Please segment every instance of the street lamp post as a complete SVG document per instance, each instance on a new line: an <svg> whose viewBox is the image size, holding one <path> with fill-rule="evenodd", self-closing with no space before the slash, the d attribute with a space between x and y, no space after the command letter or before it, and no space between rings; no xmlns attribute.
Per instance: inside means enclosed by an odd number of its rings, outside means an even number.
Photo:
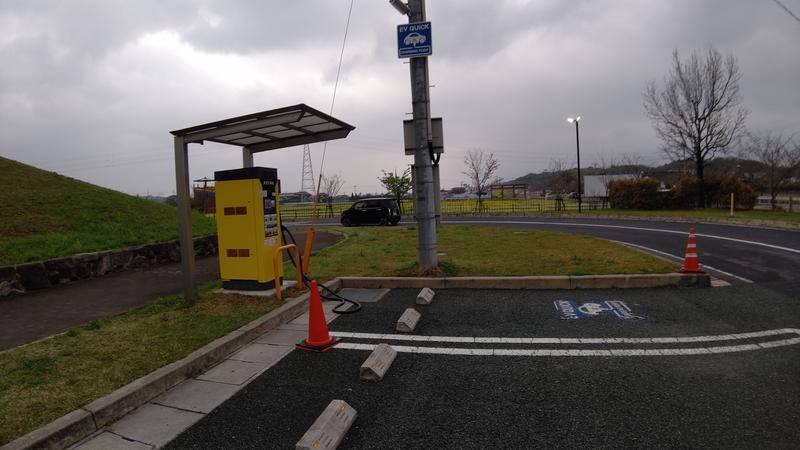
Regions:
<svg viewBox="0 0 800 450"><path fill-rule="evenodd" d="M580 161L580 156L579 133L579 122L582 117L578 116L576 118L568 117L567 122L575 124L576 137L577 153L577 166L578 188L578 210L580 214L582 211L582 191L581 184Z"/></svg>

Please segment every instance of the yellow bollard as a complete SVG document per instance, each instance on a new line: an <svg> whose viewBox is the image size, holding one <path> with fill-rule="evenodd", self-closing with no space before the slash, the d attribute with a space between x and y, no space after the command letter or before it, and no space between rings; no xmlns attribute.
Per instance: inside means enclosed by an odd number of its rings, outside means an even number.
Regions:
<svg viewBox="0 0 800 450"><path fill-rule="evenodd" d="M302 279L303 271L301 266L299 263L299 253L296 246L293 244L289 244L280 247L275 250L273 254L273 266L276 274L279 273L279 266L282 262L280 257L283 250L287 250L293 253L296 262L298 263L296 268L297 280L297 284L298 288L302 288L303 284L303 277ZM275 288L275 295L278 300L282 300L281 286L276 277Z"/></svg>
<svg viewBox="0 0 800 450"><path fill-rule="evenodd" d="M308 273L308 270L313 241L315 233L315 228L312 223L312 226L308 229L303 257L302 263L302 267L303 273Z"/></svg>
<svg viewBox="0 0 800 450"><path fill-rule="evenodd" d="M730 196L730 217L733 217L734 215L734 204L735 206L734 199L734 193L731 193Z"/></svg>

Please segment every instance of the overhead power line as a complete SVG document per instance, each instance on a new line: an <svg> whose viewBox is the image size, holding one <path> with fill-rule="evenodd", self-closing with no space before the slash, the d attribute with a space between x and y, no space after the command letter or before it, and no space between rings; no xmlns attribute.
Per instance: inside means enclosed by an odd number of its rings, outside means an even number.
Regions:
<svg viewBox="0 0 800 450"><path fill-rule="evenodd" d="M800 17L794 13L786 6L779 0L773 0L774 4L775 3L783 9L792 17L797 21L800 22Z"/></svg>
<svg viewBox="0 0 800 450"><path fill-rule="evenodd" d="M346 23L344 34L337 71L329 115L333 116L333 111L338 87L346 42L350 23L354 0L351 0ZM325 141L323 145L323 154L319 171L320 177L322 176L327 148L327 141Z"/></svg>

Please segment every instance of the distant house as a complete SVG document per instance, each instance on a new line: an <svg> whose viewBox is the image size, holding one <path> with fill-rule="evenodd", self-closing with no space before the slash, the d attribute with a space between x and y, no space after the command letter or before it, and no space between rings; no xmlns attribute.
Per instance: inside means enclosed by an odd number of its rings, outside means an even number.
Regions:
<svg viewBox="0 0 800 450"><path fill-rule="evenodd" d="M606 175L591 175L583 177L582 195L589 198L594 197L604 198L608 197L608 183L612 181L634 179L638 176L634 174L622 174L612 175L608 174Z"/></svg>
<svg viewBox="0 0 800 450"><path fill-rule="evenodd" d="M800 199L790 196L778 196L775 200L775 209L781 211L795 212L800 210ZM759 195L757 199L756 203L753 209L758 210L772 210L772 203L770 195Z"/></svg>

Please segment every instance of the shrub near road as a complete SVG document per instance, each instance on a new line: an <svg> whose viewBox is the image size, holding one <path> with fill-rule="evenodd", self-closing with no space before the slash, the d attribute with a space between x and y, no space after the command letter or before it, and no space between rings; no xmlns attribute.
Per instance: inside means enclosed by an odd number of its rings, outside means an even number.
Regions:
<svg viewBox="0 0 800 450"><path fill-rule="evenodd" d="M693 207L698 196L699 181L696 177L685 176L670 190L660 190L660 182L651 178L620 180L613 180L609 182L609 200L612 208L621 209L655 210L664 209L684 209ZM704 182L704 196L707 200L707 205L699 205L700 209L706 206L723 207L730 207L730 195L734 194L735 208L740 209L753 209L756 199L752 186L731 175L707 175Z"/></svg>
<svg viewBox="0 0 800 450"><path fill-rule="evenodd" d="M153 202L42 170L0 156L0 259L0 266L72 255L77 253L106 250L177 239L177 215L174 207ZM194 235L212 234L216 229L213 220L200 215L194 215Z"/></svg>

